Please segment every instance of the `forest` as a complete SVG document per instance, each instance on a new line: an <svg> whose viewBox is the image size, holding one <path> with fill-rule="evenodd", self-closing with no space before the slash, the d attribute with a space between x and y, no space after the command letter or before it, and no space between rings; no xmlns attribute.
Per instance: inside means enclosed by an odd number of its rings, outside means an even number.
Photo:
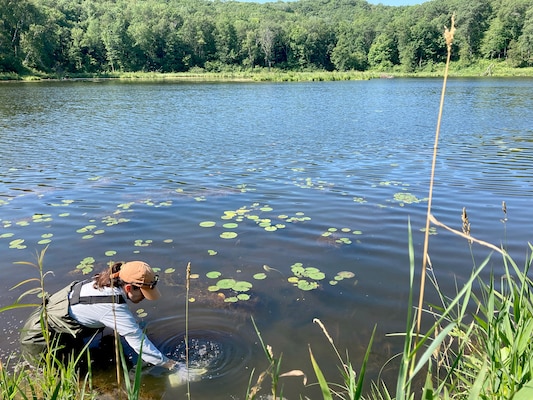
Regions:
<svg viewBox="0 0 533 400"><path fill-rule="evenodd" d="M445 61L447 48L443 37L444 27L450 25L451 16L455 13L456 29L453 51L453 61L467 65L480 60L505 60L513 67L528 67L533 65L533 0L433 0L414 6L395 6L373 5L364 0L306 0L259 3L212 0L0 0L0 72L20 74L30 71L62 75L136 71L149 72L202 72L240 71L258 68L275 68L293 71L363 71L367 70L412 72Z"/></svg>

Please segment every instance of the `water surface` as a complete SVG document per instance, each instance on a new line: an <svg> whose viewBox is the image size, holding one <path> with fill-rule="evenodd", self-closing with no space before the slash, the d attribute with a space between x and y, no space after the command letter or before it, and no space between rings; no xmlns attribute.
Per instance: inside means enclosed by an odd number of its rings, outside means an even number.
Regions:
<svg viewBox="0 0 533 400"><path fill-rule="evenodd" d="M196 363L209 366L208 376L191 387L195 398L244 398L249 375L254 368L257 374L268 366L249 317L253 316L266 343L283 356L283 370L303 369L314 382L308 354L308 343L331 381L340 381L335 357L314 318L322 319L341 352L348 349L355 367L359 365L374 325L378 329L369 375L375 378L386 361L401 349L401 342L385 334L404 330L409 274L408 249L408 221L412 227L418 265L422 249L431 162L442 82L434 79L397 79L356 82L285 83L171 83L67 82L9 84L0 86L0 252L1 306L13 303L23 290L7 290L22 280L36 276L36 269L13 262L30 261L48 244L44 267L55 274L45 279L49 292L85 276L76 267L87 257L94 257L93 273L105 267L109 261L143 259L161 271L163 299L134 307L152 339L171 357L183 357L186 303L185 273L188 262L196 275L190 284L189 327ZM436 169L433 209L436 218L460 231L462 207L466 207L475 237L506 247L522 266L531 234L533 179L530 171L533 153L532 80L452 79L448 84ZM453 295L456 280L463 281L474 267L468 243L439 228L430 237L430 258L442 290ZM17 349L17 332L28 311L0 313L4 333L0 339L3 358ZM303 291L289 281L298 262L303 268L314 267L325 275L314 290ZM251 283L250 299L229 303L223 300L237 294L231 290L209 291L223 277ZM171 387L163 376L147 376L144 389L155 398L173 398L186 389ZM315 388L304 388L297 378L288 378L284 392L290 399L301 393L313 396ZM491 252L473 245L474 258L478 264ZM498 274L501 270L500 258L493 256L491 266ZM354 278L334 279L342 271L353 272ZM222 273L218 280L205 275L213 270ZM235 238L223 239L223 232L232 232ZM214 227L201 227L206 220L216 223ZM502 212L502 200L507 204L507 216ZM437 301L429 290L428 301ZM254 278L264 272L265 279Z"/></svg>

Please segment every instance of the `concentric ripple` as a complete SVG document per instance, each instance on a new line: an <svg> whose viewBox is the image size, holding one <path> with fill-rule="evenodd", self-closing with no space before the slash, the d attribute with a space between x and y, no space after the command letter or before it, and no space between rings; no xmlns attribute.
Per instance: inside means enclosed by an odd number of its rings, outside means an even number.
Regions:
<svg viewBox="0 0 533 400"><path fill-rule="evenodd" d="M185 363L188 355L188 363L191 368L205 368L207 372L202 379L227 378L233 376L241 376L251 362L256 334L250 328L250 320L236 313L225 310L215 309L207 309L199 310L195 309L194 315L189 317L188 332L186 332L185 316L180 315L152 321L148 326L149 335L165 355L172 359ZM186 335L188 335L188 350L185 341Z"/></svg>

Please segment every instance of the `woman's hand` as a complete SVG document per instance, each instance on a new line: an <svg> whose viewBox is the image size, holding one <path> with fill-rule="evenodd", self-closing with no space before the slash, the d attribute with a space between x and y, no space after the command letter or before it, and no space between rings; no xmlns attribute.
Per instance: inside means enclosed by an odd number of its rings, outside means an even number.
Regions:
<svg viewBox="0 0 533 400"><path fill-rule="evenodd" d="M172 360L169 359L164 365L163 363L163 367L168 369L169 370L173 370L177 368L179 362Z"/></svg>

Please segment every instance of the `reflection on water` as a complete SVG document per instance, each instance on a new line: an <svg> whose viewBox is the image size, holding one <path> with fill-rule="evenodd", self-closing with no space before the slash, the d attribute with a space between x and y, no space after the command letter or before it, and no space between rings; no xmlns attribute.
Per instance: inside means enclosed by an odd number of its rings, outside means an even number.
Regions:
<svg viewBox="0 0 533 400"><path fill-rule="evenodd" d="M209 369L203 380L193 383L196 398L243 398L250 374L264 370L267 363L250 320L253 316L266 343L283 356L283 369L302 369L310 373L308 343L331 381L339 381L335 357L312 318L321 318L341 351L347 349L356 366L364 353L374 325L378 327L369 374L375 378L387 360L401 349L402 342L385 334L403 330L408 287L407 221L411 221L416 257L421 253L431 157L441 80L396 80L286 84L144 84L71 82L5 85L0 92L0 196L1 306L13 303L21 292L7 290L23 280L35 277L36 270L13 262L34 260L35 253L47 246L44 269L54 271L46 282L49 293L106 266L109 261L141 259L160 269L162 299L135 307L151 339L172 357L183 360L185 329L185 267L189 261L197 278L191 281L189 329L191 363ZM462 208L466 206L474 237L497 244L503 243L521 265L530 236L533 178L529 173L533 157L531 80L449 80L436 174L433 207L436 218L460 230ZM430 237L430 256L442 290L454 293L456 281L464 280L473 266L469 245L445 231L435 230ZM2 358L16 348L17 331L28 312L21 310L0 314ZM165 377L147 374L144 389L155 398L174 398L185 394L182 387L171 387ZM215 270L224 279L251 283L251 288L235 304L224 301L238 296L230 290L210 291L217 281L207 275ZM296 264L319 271L314 282L299 285L292 268ZM313 399L313 389L291 381L284 392L290 399L306 392ZM475 260L487 257L485 249L473 247ZM355 274L353 279L336 280L342 271ZM507 204L508 220L502 222L502 200ZM496 274L500 266L497 258L492 265ZM76 268L91 256L95 261Z"/></svg>

